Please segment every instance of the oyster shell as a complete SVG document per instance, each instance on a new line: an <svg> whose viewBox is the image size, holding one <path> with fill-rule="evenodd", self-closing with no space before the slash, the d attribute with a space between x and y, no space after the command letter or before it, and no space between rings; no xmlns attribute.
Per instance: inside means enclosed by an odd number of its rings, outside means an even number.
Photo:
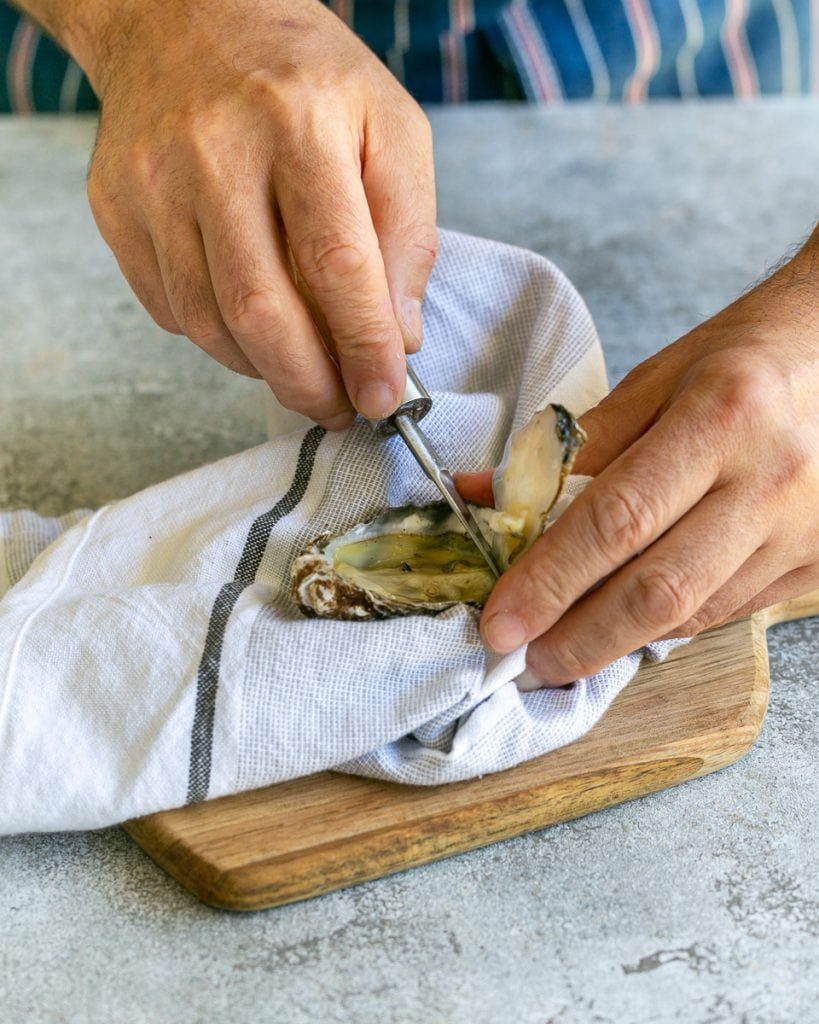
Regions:
<svg viewBox="0 0 819 1024"><path fill-rule="evenodd" d="M426 506L389 509L369 522L358 524L342 535L319 535L293 563L291 577L293 597L306 615L356 620L412 614L434 614L461 602L482 606L496 581L480 554L446 504L438 503ZM549 405L508 438L502 460L492 477L496 508L471 507L477 521L490 543L503 570L530 546L542 532L585 437L572 415L560 405Z"/></svg>
<svg viewBox="0 0 819 1024"><path fill-rule="evenodd" d="M522 428L512 432L507 440L502 459L495 471L492 482L495 507L507 515L523 518L522 543L518 543L518 536L502 529L493 534L493 549L503 570L542 534L549 514L560 495L579 451L586 439L585 433L571 414L562 405L552 404L537 412Z"/></svg>

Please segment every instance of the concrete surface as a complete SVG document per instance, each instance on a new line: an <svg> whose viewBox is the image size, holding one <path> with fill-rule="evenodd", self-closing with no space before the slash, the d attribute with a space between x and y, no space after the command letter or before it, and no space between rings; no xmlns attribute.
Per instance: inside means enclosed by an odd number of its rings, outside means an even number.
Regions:
<svg viewBox="0 0 819 1024"><path fill-rule="evenodd" d="M200 906L160 872L120 831L0 839L0 1021L141 1024L280 1022L287 1024L650 1024L808 1024L819 1021L819 880L816 809L819 804L816 621L779 627L770 634L773 700L760 741L741 763L708 778L582 820L290 908L237 917ZM734 297L807 232L817 211L819 105L801 102L622 109L475 109L435 112L442 223L533 247L557 260L586 294L607 349L613 377ZM90 121L0 122L0 502L52 511L95 504L261 439L262 421L254 386L230 376L182 340L161 335L130 297L86 212L82 178L94 127Z"/></svg>

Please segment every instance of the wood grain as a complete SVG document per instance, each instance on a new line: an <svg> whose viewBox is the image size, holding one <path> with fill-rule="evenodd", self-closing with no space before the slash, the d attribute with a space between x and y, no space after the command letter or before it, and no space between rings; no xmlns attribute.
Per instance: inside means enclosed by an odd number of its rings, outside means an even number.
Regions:
<svg viewBox="0 0 819 1024"><path fill-rule="evenodd" d="M819 591L702 635L660 665L645 664L594 729L573 744L509 770L470 781L432 788L403 786L328 772L127 822L124 828L170 875L207 904L230 909L253 910L296 901L435 860L576 817L713 772L737 760L751 747L761 727L767 705L769 682L765 628L773 623L819 614Z"/></svg>

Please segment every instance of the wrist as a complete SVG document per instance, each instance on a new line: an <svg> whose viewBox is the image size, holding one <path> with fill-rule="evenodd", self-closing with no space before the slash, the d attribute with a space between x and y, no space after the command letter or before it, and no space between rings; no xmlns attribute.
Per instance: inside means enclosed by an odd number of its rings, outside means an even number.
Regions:
<svg viewBox="0 0 819 1024"><path fill-rule="evenodd" d="M803 257L805 261L809 263L815 268L817 273L819 273L819 224L818 222L806 241L802 249L798 255Z"/></svg>
<svg viewBox="0 0 819 1024"><path fill-rule="evenodd" d="M781 289L780 296L791 327L797 326L803 343L815 352L819 341L819 228L815 228L802 247L795 255L779 272L776 276L780 278Z"/></svg>
<svg viewBox="0 0 819 1024"><path fill-rule="evenodd" d="M819 296L819 227L816 227L800 249L784 269L788 271L788 283L792 286L806 289L813 301L814 306L819 310L819 302L816 301Z"/></svg>
<svg viewBox="0 0 819 1024"><path fill-rule="evenodd" d="M141 46L140 38L143 34L143 23L147 21L140 9L145 6L136 0L84 0L63 30L60 41L83 69L99 99L103 100L110 77L115 69L127 56L126 51Z"/></svg>
<svg viewBox="0 0 819 1024"><path fill-rule="evenodd" d="M782 299L791 301L811 311L811 320L819 320L819 235L819 226L817 226L795 254L781 264L774 274L761 286L769 285L769 293L780 295Z"/></svg>

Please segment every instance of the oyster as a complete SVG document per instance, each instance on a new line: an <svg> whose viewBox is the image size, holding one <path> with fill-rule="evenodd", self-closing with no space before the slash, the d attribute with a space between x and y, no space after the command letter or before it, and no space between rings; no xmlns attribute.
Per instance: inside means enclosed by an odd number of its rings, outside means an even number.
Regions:
<svg viewBox="0 0 819 1024"><path fill-rule="evenodd" d="M371 521L357 525L343 535L322 534L293 563L291 576L293 597L306 615L357 620L412 614L434 614L461 602L483 606L496 579L446 503L389 509ZM585 435L568 410L558 405L549 405L508 438L503 457L492 478L496 508L470 507L503 570L531 546L546 526L548 514L559 497Z"/></svg>
<svg viewBox="0 0 819 1024"><path fill-rule="evenodd" d="M512 432L507 441L502 459L494 473L492 482L495 507L508 516L523 517L521 534L514 534L502 527L491 534L495 553L501 567L505 569L543 533L549 514L561 494L578 452L587 438L572 414L561 405L553 404L536 413L523 428Z"/></svg>

